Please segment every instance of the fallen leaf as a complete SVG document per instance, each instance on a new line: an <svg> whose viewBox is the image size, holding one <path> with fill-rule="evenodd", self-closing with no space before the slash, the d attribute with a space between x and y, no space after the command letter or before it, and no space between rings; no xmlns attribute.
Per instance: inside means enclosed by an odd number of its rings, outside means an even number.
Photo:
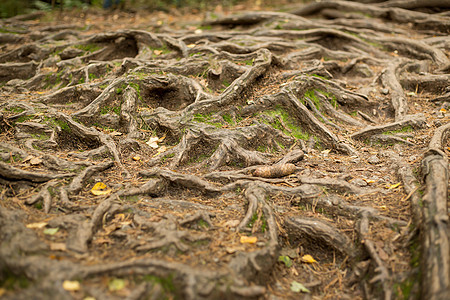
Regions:
<svg viewBox="0 0 450 300"><path fill-rule="evenodd" d="M441 108L440 111L440 112L445 113L447 112L445 108Z"/></svg>
<svg viewBox="0 0 450 300"><path fill-rule="evenodd" d="M240 241L242 243L244 243L253 244L257 242L257 237L251 237L245 236L241 236Z"/></svg>
<svg viewBox="0 0 450 300"><path fill-rule="evenodd" d="M26 225L27 228L34 229L40 229L45 227L48 223L44 222L39 222L37 223L31 223Z"/></svg>
<svg viewBox="0 0 450 300"><path fill-rule="evenodd" d="M49 235L53 235L57 233L59 229L58 227L56 228L48 228L43 231L44 234Z"/></svg>
<svg viewBox="0 0 450 300"><path fill-rule="evenodd" d="M65 251L67 250L66 245L65 243L51 243L50 245L50 249L54 251Z"/></svg>
<svg viewBox="0 0 450 300"><path fill-rule="evenodd" d="M122 132L114 131L108 134L111 134L109 135L116 136L120 136L124 134Z"/></svg>
<svg viewBox="0 0 450 300"><path fill-rule="evenodd" d="M134 156L131 158L135 161L138 161L142 158L139 156Z"/></svg>
<svg viewBox="0 0 450 300"><path fill-rule="evenodd" d="M321 153L326 155L330 153L331 149L328 149L321 151Z"/></svg>
<svg viewBox="0 0 450 300"><path fill-rule="evenodd" d="M161 50L154 50L153 53L158 56L162 54L164 52Z"/></svg>
<svg viewBox="0 0 450 300"><path fill-rule="evenodd" d="M301 257L301 261L307 263L313 263L318 262L310 255L305 255Z"/></svg>
<svg viewBox="0 0 450 300"><path fill-rule="evenodd" d="M417 95L413 92L409 92L408 91L407 96L414 96Z"/></svg>
<svg viewBox="0 0 450 300"><path fill-rule="evenodd" d="M6 290L2 288L0 288L0 298L5 292L6 294Z"/></svg>
<svg viewBox="0 0 450 300"><path fill-rule="evenodd" d="M380 209L385 210L387 209L386 205L382 205L381 207L380 205Z"/></svg>
<svg viewBox="0 0 450 300"><path fill-rule="evenodd" d="M91 190L91 193L95 195L106 195L112 192L110 191L112 190L108 189L107 188L106 184L103 183L103 182L99 182L95 184Z"/></svg>
<svg viewBox="0 0 450 300"><path fill-rule="evenodd" d="M150 146L150 147L155 149L159 147L158 145L159 139L158 137L150 137L149 141L146 144Z"/></svg>
<svg viewBox="0 0 450 300"><path fill-rule="evenodd" d="M279 255L278 260L279 262L283 262L284 263L286 267L290 268L293 264L293 263L289 256L282 256L284 255L280 256Z"/></svg>
<svg viewBox="0 0 450 300"><path fill-rule="evenodd" d="M302 284L296 281L293 281L291 284L291 288L290 286L291 291L299 293L299 292L310 293L309 289L308 289Z"/></svg>
<svg viewBox="0 0 450 300"><path fill-rule="evenodd" d="M363 178L364 181L369 184L375 183L375 180L365 179Z"/></svg>
<svg viewBox="0 0 450 300"><path fill-rule="evenodd" d="M75 291L80 290L80 283L77 281L73 281L65 280L63 283L63 289L65 289L67 291Z"/></svg>
<svg viewBox="0 0 450 300"><path fill-rule="evenodd" d="M394 189L398 187L398 185L399 187L401 183L400 182L392 185L390 185L385 188L389 189Z"/></svg>
<svg viewBox="0 0 450 300"><path fill-rule="evenodd" d="M193 44L190 44L186 46L189 48L193 48L197 45Z"/></svg>
<svg viewBox="0 0 450 300"><path fill-rule="evenodd" d="M34 157L30 159L30 164L33 165L38 165L43 162L42 161L40 158Z"/></svg>
<svg viewBox="0 0 450 300"><path fill-rule="evenodd" d="M116 279L112 279L108 284L108 287L109 291L118 291L124 288L125 286L125 281L122 279L114 278Z"/></svg>
<svg viewBox="0 0 450 300"><path fill-rule="evenodd" d="M30 155L29 155L22 161L23 163L28 161L34 158L34 156Z"/></svg>

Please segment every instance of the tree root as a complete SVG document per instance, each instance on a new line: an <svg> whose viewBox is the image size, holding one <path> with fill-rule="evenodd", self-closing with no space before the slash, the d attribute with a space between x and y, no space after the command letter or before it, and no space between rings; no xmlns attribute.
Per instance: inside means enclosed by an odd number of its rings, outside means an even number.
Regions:
<svg viewBox="0 0 450 300"><path fill-rule="evenodd" d="M376 126L370 126L363 130L358 132L351 135L352 138L362 140L369 138L374 135L380 134L384 132L394 131L403 129L408 126L409 126L415 129L418 128L423 128L425 125L425 119L420 115L416 115L414 116L410 116L406 117L399 121L393 123Z"/></svg>
<svg viewBox="0 0 450 300"><path fill-rule="evenodd" d="M369 232L369 220L367 215L363 213L362 217L358 223L357 230L360 240L366 250L370 256L374 265L374 270L377 274L369 280L369 284L373 284L381 281L383 295L383 299L388 300L392 298L392 291L390 285L391 278L389 272L384 263L379 256L374 244L367 236Z"/></svg>
<svg viewBox="0 0 450 300"><path fill-rule="evenodd" d="M423 274L422 288L428 287L422 290L422 296L429 299L443 299L448 293L450 286L450 260L448 254L450 250L449 246L448 227L448 212L447 208L448 194L448 182L449 176L447 155L442 152L442 143L445 137L450 134L450 125L448 124L441 127L437 130L430 143L430 147L422 161L422 173L425 183L425 192L423 196L423 220L421 223L421 236L423 251L423 255L421 259L421 267Z"/></svg>
<svg viewBox="0 0 450 300"><path fill-rule="evenodd" d="M325 247L329 247L334 249L343 256L347 256L353 259L357 254L353 248L349 239L345 235L341 233L332 226L324 222L317 219L310 219L295 217L285 218L284 223L287 228L288 236L290 240L302 240L302 243L314 245L322 245ZM311 242L304 242L305 239Z"/></svg>

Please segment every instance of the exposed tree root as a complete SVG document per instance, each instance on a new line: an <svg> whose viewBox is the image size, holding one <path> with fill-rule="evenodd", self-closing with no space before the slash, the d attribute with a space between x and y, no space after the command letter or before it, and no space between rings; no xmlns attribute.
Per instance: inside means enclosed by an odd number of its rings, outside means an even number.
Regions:
<svg viewBox="0 0 450 300"><path fill-rule="evenodd" d="M420 292L423 299L443 299L448 295L450 273L448 225L448 159L450 128L448 124L449 18L447 1L415 1L393 0L373 4L332 0L311 2L284 12L259 11L231 14L203 19L203 26L178 16L175 23L162 12L147 19L141 11L134 14L116 11L106 30L99 16L90 15L82 20L74 16L72 24L27 21L32 15L1 21L0 94L0 295L6 299L142 299L269 299L328 298L407 299ZM300 282L310 290L310 296L293 292ZM94 182L106 183L107 188L95 194ZM79 286L68 292L67 281L77 281ZM114 291L113 282L124 283L124 287Z"/></svg>

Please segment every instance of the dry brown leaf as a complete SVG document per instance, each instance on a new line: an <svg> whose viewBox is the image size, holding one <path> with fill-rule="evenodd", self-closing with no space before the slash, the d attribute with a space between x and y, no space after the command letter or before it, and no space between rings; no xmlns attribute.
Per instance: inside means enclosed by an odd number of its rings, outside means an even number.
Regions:
<svg viewBox="0 0 450 300"><path fill-rule="evenodd" d="M40 229L45 227L48 223L46 222L38 222L36 223L31 223L26 225L27 228L34 229Z"/></svg>

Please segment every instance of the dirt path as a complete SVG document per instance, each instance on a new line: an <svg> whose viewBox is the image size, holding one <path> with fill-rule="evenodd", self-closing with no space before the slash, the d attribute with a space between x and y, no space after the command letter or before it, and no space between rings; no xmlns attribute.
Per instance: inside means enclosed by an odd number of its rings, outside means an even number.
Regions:
<svg viewBox="0 0 450 300"><path fill-rule="evenodd" d="M102 13L98 12L37 15L0 21L0 298L5 299L408 299L448 299L450 268L448 229L448 179L450 75L450 19L447 1L433 1L433 8L422 7L425 1L394 0L371 5L342 1L322 1L283 10L207 14L206 20L191 14Z"/></svg>

